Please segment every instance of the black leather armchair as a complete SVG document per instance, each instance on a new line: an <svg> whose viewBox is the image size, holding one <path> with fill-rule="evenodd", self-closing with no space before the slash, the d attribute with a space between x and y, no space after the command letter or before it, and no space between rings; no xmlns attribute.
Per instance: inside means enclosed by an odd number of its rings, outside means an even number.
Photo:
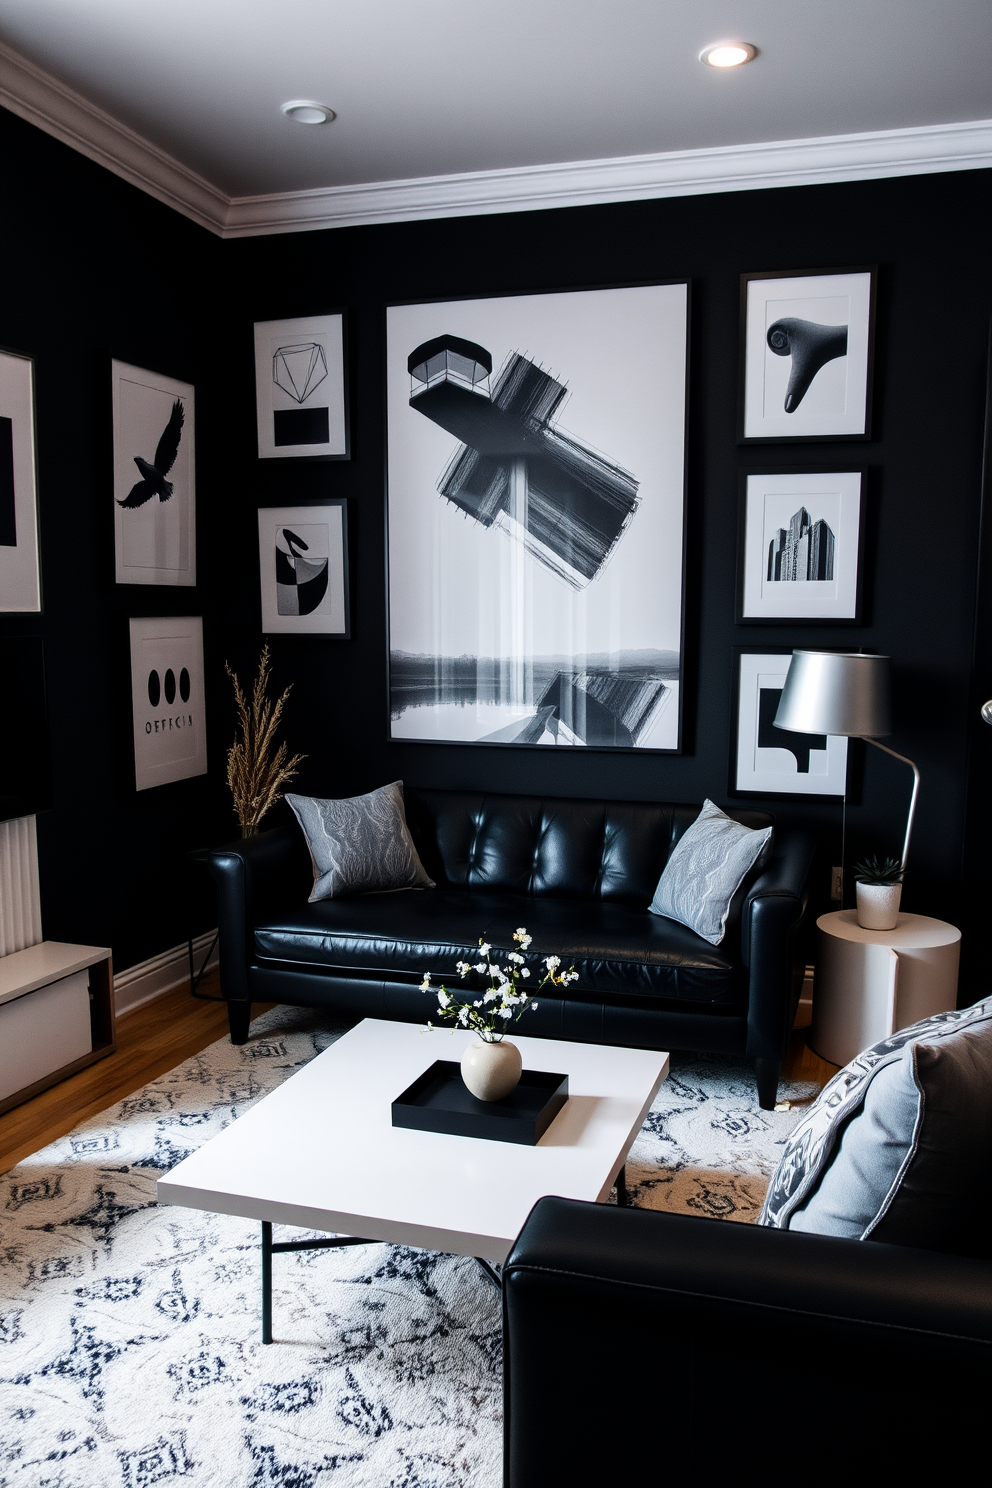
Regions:
<svg viewBox="0 0 992 1488"><path fill-rule="evenodd" d="M246 1040L252 1001L323 1007L349 1015L423 1021L430 1011L419 985L424 972L451 976L456 959L470 958L480 935L509 947L513 928L524 923L533 935L535 956L554 951L580 975L566 997L543 994L527 1022L527 1034L584 1042L745 1054L754 1061L760 1104L772 1107L805 968L804 932L813 841L801 832L779 832L770 861L743 883L732 905L723 942L716 948L681 925L646 912L670 849L699 813L691 806L500 795L483 792L407 791L408 826L436 889L358 895L307 904L313 875L304 839L296 824L214 851L207 860L218 886L222 991L228 1001L232 1042ZM771 822L767 814L741 811L733 813L751 826Z"/></svg>
<svg viewBox="0 0 992 1488"><path fill-rule="evenodd" d="M987 1383L992 1354L992 1267L985 1261L876 1243L834 1239L717 1220L545 1198L531 1212L504 1267L505 1488L657 1483L685 1470L699 1483L793 1477L802 1482L892 1479L900 1468L915 1483L929 1453L943 1462L945 1480L963 1477L970 1446L986 1452Z"/></svg>

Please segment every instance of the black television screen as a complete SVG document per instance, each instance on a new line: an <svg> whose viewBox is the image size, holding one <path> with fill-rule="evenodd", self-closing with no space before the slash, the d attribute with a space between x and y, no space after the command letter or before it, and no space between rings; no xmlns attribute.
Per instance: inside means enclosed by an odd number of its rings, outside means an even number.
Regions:
<svg viewBox="0 0 992 1488"><path fill-rule="evenodd" d="M43 641L38 637L8 637L0 637L0 820L8 820L36 813L51 806L51 763L45 680Z"/></svg>

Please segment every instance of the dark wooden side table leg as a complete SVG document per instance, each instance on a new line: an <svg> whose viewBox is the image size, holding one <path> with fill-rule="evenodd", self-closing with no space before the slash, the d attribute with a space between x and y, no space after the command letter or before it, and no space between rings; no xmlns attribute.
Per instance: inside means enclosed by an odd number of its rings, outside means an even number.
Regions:
<svg viewBox="0 0 992 1488"><path fill-rule="evenodd" d="M272 1340L272 1223L263 1221L261 1225L262 1233L262 1344L271 1344Z"/></svg>
<svg viewBox="0 0 992 1488"><path fill-rule="evenodd" d="M625 1165L620 1168L615 1181L615 1185L618 1207L628 1207L628 1201L626 1183Z"/></svg>

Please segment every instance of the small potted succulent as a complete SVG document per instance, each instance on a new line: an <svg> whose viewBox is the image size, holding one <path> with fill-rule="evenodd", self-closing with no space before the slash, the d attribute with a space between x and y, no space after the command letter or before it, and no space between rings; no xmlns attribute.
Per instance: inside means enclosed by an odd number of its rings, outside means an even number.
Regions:
<svg viewBox="0 0 992 1488"><path fill-rule="evenodd" d="M896 928L904 875L901 859L888 857L881 861L873 856L854 866L856 888L857 922L860 927L875 931L890 930Z"/></svg>
<svg viewBox="0 0 992 1488"><path fill-rule="evenodd" d="M446 986L432 987L430 973L424 975L420 990L434 992L438 1000L437 1018L478 1034L478 1039L466 1048L461 1059L462 1077L467 1088L480 1100L495 1101L503 1098L518 1085L523 1068L519 1049L504 1038L511 1021L518 1021L527 1008L536 1009L537 1003L521 984L531 976L523 955L533 939L522 926L512 934L517 948L506 953L504 967L494 958L492 945L480 939L478 963L460 961L455 964L458 975L463 982L474 974L482 982L475 996L458 998ZM544 957L545 974L534 990L550 984L563 988L579 978L573 967L562 973L560 957L553 955ZM427 1030L433 1032L433 1024L428 1021Z"/></svg>

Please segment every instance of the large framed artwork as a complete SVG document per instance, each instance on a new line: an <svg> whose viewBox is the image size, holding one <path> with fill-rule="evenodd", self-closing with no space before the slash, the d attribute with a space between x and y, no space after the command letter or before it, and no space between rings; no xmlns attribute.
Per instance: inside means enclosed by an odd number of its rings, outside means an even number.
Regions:
<svg viewBox="0 0 992 1488"><path fill-rule="evenodd" d="M262 629L264 633L317 634L349 638L349 619L347 513L346 499L336 498L304 506L265 508L258 511Z"/></svg>
<svg viewBox="0 0 992 1488"><path fill-rule="evenodd" d="M112 361L116 583L191 586L196 583L195 524L195 401L193 385L116 360Z"/></svg>
<svg viewBox="0 0 992 1488"><path fill-rule="evenodd" d="M793 651L739 649L735 715L731 732L732 748L730 789L734 795L780 796L833 798L843 796L846 790L848 741L844 737L798 734L774 728L774 720Z"/></svg>
<svg viewBox="0 0 992 1488"><path fill-rule="evenodd" d="M254 325L258 454L261 459L312 457L344 460L350 458L345 357L345 317L343 311L316 316L259 322Z"/></svg>
<svg viewBox="0 0 992 1488"><path fill-rule="evenodd" d="M812 274L805 271L743 274L742 278L741 385L740 441L746 444L791 441L860 440L869 438L875 270L868 268Z"/></svg>
<svg viewBox="0 0 992 1488"><path fill-rule="evenodd" d="M863 497L865 471L805 471L746 473L741 476L740 579L737 616L741 623L858 623L860 619L860 577L865 504Z"/></svg>
<svg viewBox="0 0 992 1488"><path fill-rule="evenodd" d="M133 618L129 620L135 777L136 791L207 773L203 664L202 617L164 617L160 618Z"/></svg>
<svg viewBox="0 0 992 1488"><path fill-rule="evenodd" d="M684 566L686 371L689 285L682 281L630 287L391 306L387 311L390 732L394 740L677 751L680 747Z"/></svg>
<svg viewBox="0 0 992 1488"><path fill-rule="evenodd" d="M38 535L33 380L33 364L30 357L0 350L0 612L36 612L41 610Z"/></svg>

